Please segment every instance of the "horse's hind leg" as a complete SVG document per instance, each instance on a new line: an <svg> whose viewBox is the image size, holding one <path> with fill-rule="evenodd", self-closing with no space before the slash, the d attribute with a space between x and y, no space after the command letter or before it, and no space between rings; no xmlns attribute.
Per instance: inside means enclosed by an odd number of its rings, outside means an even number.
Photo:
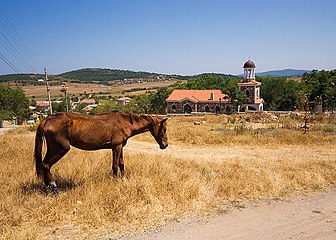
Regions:
<svg viewBox="0 0 336 240"><path fill-rule="evenodd" d="M122 147L119 159L119 167L121 174L122 177L124 174L124 164L123 153L123 149Z"/></svg>
<svg viewBox="0 0 336 240"><path fill-rule="evenodd" d="M113 158L112 167L113 176L116 177L117 177L118 173L118 167L120 166L119 159L120 161L120 157L122 153L122 145L120 144L121 145L117 145L113 147L112 148L112 154Z"/></svg>
<svg viewBox="0 0 336 240"><path fill-rule="evenodd" d="M47 151L47 152L42 163L43 177L44 182L46 186L50 187L52 192L55 194L58 194L58 189L54 178L50 172L51 167L61 159L70 149L70 145L66 144L52 143L53 144L48 144Z"/></svg>

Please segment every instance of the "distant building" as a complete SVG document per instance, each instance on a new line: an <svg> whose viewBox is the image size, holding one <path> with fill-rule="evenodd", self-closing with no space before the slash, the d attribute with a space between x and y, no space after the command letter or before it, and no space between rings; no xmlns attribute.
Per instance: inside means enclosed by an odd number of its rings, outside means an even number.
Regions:
<svg viewBox="0 0 336 240"><path fill-rule="evenodd" d="M228 112L232 111L232 107L231 102L228 95L224 94L219 90L174 90L171 94L166 100L167 104L167 114L190 114L193 112L200 112L215 113L220 114L218 113Z"/></svg>
<svg viewBox="0 0 336 240"><path fill-rule="evenodd" d="M50 106L49 105L49 101L37 101L36 104L36 106L40 108L41 110L46 112L48 111Z"/></svg>
<svg viewBox="0 0 336 240"><path fill-rule="evenodd" d="M252 110L259 111L263 111L263 105L264 101L260 96L260 87L262 83L255 80L255 70L256 66L254 62L250 60L246 61L248 62L245 62L243 67L244 71L243 81L237 84L240 90L246 93L246 98L245 102L241 105L241 111Z"/></svg>
<svg viewBox="0 0 336 240"><path fill-rule="evenodd" d="M81 109L84 111L88 113L89 112L98 106L97 104L92 104L88 105Z"/></svg>
<svg viewBox="0 0 336 240"><path fill-rule="evenodd" d="M81 102L79 103L91 104L95 104L96 103L95 99L83 99L79 101Z"/></svg>
<svg viewBox="0 0 336 240"><path fill-rule="evenodd" d="M116 100L118 105L124 105L128 104L131 99L132 98L127 97L123 97L121 98L120 98Z"/></svg>

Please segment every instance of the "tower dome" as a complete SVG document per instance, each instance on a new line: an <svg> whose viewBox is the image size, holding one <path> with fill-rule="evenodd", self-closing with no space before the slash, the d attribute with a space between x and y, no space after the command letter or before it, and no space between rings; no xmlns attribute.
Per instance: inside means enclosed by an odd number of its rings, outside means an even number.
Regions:
<svg viewBox="0 0 336 240"><path fill-rule="evenodd" d="M243 81L246 82L254 81L255 79L255 70L256 66L254 62L249 59L249 60L245 62L243 66L244 72L244 77Z"/></svg>
<svg viewBox="0 0 336 240"><path fill-rule="evenodd" d="M256 66L254 62L250 60L249 60L245 62L243 68L256 68Z"/></svg>

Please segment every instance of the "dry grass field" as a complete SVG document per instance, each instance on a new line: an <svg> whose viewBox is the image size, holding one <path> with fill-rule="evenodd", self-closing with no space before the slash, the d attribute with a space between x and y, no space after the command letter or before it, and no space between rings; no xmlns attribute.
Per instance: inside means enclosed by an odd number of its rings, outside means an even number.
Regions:
<svg viewBox="0 0 336 240"><path fill-rule="evenodd" d="M114 86L107 86L99 84L85 84L71 83L67 83L68 90L67 94L82 94L85 92L89 94L96 93L94 94L104 93L104 95L121 96L123 91L132 89L141 88L147 88L166 87L172 85L175 81L170 81L168 82L151 82L141 83L129 84ZM35 96L35 99L43 99L47 97L46 88L44 85L38 86L28 85L22 87L25 93L28 98ZM60 91L62 86L50 86L51 92L52 97L57 97L65 95ZM138 91L130 93L133 95L139 94L145 91Z"/></svg>
<svg viewBox="0 0 336 240"><path fill-rule="evenodd" d="M115 237L119 233L143 229L186 216L222 212L228 204L240 204L243 200L284 198L301 191L315 191L336 183L336 117L318 116L310 119L311 125L309 130L305 135L301 130L302 119L296 116L288 117L276 117L265 114L249 114L247 115L180 117L171 117L168 122L168 134L171 145L165 150L161 150L149 134L139 135L131 139L125 149L126 173L125 178L113 178L111 172L111 150L85 151L72 148L70 152L53 167L52 171L60 188L60 195L54 198L35 177L33 158L34 134L24 129L17 129L0 137L0 197L0 239L107 239ZM194 125L194 121L206 121L204 125Z"/></svg>

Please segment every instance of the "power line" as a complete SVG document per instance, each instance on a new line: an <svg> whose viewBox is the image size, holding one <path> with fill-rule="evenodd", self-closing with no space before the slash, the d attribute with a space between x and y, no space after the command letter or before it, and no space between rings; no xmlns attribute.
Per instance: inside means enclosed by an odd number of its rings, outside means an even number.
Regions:
<svg viewBox="0 0 336 240"><path fill-rule="evenodd" d="M0 42L5 49L10 52L11 52L12 56L13 57L17 60L16 61L20 62L22 66L23 66L29 70L30 70L30 67L27 66L23 60L22 61L20 55L14 46L3 33L3 32L0 31L0 34L4 37L2 38L6 40L1 42Z"/></svg>
<svg viewBox="0 0 336 240"><path fill-rule="evenodd" d="M17 73L21 73L20 70L15 67L12 63L9 63L11 62L7 60L9 59L5 59L7 58L0 53L0 58L13 70Z"/></svg>
<svg viewBox="0 0 336 240"><path fill-rule="evenodd" d="M0 15L4 22L4 24L3 24L6 31L11 35L13 39L20 48L25 55L28 56L29 59L33 60L34 64L37 64L34 66L40 66L39 61L34 54L33 54L28 45L25 44L25 42L21 36L16 30L7 17L2 9L0 7ZM13 30L14 34L11 34L10 29ZM5 26L7 23L7 27ZM25 49L26 51L26 52L24 51Z"/></svg>
<svg viewBox="0 0 336 240"><path fill-rule="evenodd" d="M36 66L39 66L37 58L33 54L29 48L24 42L22 38L19 34L15 29L6 16L3 10L0 7L0 25L3 30L0 29L0 40L1 45L5 48L12 58L15 58L16 62L18 62L25 68L33 73L37 73ZM21 72L17 66L12 63L2 53L2 60L14 70ZM37 67L38 70L41 67Z"/></svg>

